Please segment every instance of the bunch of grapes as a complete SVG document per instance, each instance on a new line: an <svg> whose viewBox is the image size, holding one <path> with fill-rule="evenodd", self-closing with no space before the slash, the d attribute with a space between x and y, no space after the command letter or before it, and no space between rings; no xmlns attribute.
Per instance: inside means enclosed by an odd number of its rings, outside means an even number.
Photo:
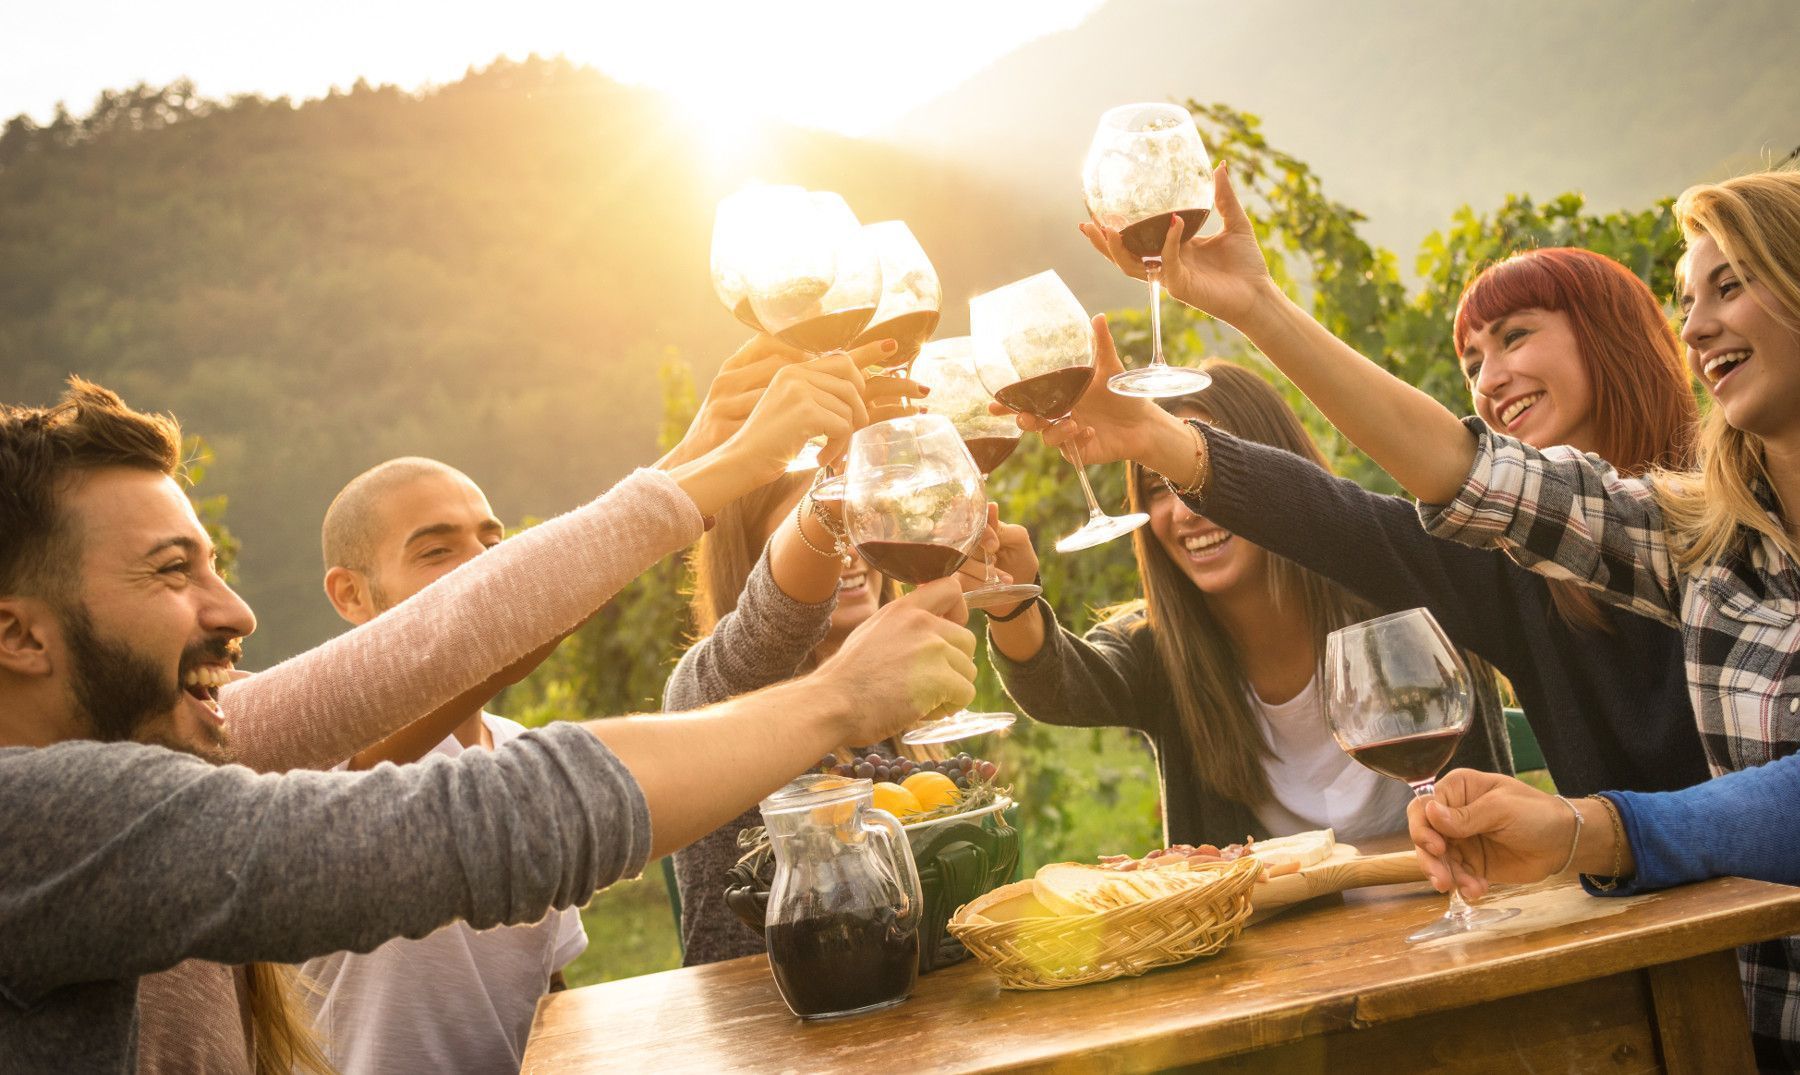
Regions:
<svg viewBox="0 0 1800 1075"><path fill-rule="evenodd" d="M820 770L846 777L869 779L876 782L900 783L915 772L938 772L950 778L958 788L967 791L974 783L991 781L998 772L997 763L974 758L965 752L942 760L915 761L911 759L888 757L872 753L849 762L839 762L835 756L828 756L821 761Z"/></svg>

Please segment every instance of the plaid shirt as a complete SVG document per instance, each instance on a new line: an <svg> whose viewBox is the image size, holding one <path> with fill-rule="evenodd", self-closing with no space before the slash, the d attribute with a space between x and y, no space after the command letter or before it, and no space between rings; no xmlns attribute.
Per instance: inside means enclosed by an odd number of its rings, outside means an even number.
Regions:
<svg viewBox="0 0 1800 1075"><path fill-rule="evenodd" d="M1678 627L1683 633L1688 684L1708 763L1715 775L1763 764L1800 750L1800 568L1768 537L1745 528L1732 552L1720 562L1684 571L1676 566L1663 525L1663 515L1647 480L1622 477L1605 461L1563 446L1540 451L1467 420L1478 441L1475 461L1463 491L1449 505L1421 506L1420 517L1431 534L1477 546L1502 548L1522 565L1550 577L1572 578L1594 588L1602 599ZM1740 948L1741 968L1760 1060L1800 1069L1800 939L1787 939ZM1773 499L1766 488L1758 488L1759 499L1773 515Z"/></svg>

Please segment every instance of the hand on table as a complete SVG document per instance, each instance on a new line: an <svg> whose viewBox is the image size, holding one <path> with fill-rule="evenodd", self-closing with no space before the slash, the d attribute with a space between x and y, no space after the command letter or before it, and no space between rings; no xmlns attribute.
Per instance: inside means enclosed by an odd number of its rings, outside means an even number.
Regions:
<svg viewBox="0 0 1800 1075"><path fill-rule="evenodd" d="M1413 799L1408 808L1408 829L1422 868L1437 890L1448 892L1451 884L1450 863L1455 866L1459 890L1467 900L1484 896L1491 882L1524 883L1539 881L1559 869L1568 857L1577 826L1569 804L1509 776L1458 768L1436 782L1433 796Z"/></svg>

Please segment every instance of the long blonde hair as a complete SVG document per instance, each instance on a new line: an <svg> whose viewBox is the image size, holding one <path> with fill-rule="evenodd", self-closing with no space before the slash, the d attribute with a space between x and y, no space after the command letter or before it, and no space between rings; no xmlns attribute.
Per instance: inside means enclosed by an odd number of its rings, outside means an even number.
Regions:
<svg viewBox="0 0 1800 1075"><path fill-rule="evenodd" d="M289 965L253 962L245 967L247 983L246 996L252 1031L253 1066L255 1075L334 1075L336 1070L329 1062L302 994L316 987Z"/></svg>
<svg viewBox="0 0 1800 1075"><path fill-rule="evenodd" d="M1797 560L1800 552L1782 524L1769 517L1755 491L1758 484L1768 482L1764 444L1759 436L1732 426L1715 400L1709 406L1699 434L1699 470L1657 473L1654 484L1676 561L1685 570L1716 563L1732 553L1742 528L1762 533ZM1771 290L1782 308L1770 312L1800 332L1800 171L1788 169L1751 174L1720 183L1696 185L1683 192L1675 204L1675 215L1690 243L1702 236L1711 237L1739 277L1758 281ZM1685 259L1677 273L1683 290L1687 287ZM1784 516L1800 511L1800 505L1781 505Z"/></svg>
<svg viewBox="0 0 1800 1075"><path fill-rule="evenodd" d="M1221 796L1252 806L1267 800L1270 790L1264 762L1271 756L1250 701L1249 685L1231 638L1209 610L1206 597L1168 557L1147 526L1133 532L1134 550L1144 587L1143 618L1136 630L1149 630L1172 691L1180 721L1198 778ZM1328 465L1296 415L1269 384L1254 373L1216 358L1202 365L1214 380L1209 388L1165 403L1173 411L1185 406L1203 410L1212 423L1245 439L1287 450L1328 470ZM1277 606L1294 603L1308 623L1317 662L1323 660L1325 636L1334 629L1372 617L1375 609L1332 581L1283 557L1268 555L1269 596ZM1162 480L1133 463L1128 487L1132 511L1146 510L1146 484ZM1136 612L1133 603L1114 612Z"/></svg>

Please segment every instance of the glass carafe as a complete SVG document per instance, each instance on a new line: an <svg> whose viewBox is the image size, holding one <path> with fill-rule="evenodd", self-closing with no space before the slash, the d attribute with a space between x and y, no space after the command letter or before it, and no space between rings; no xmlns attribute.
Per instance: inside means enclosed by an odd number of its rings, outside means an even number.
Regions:
<svg viewBox="0 0 1800 1075"><path fill-rule="evenodd" d="M873 808L870 780L814 775L793 782L761 803L761 811L776 861L765 923L769 959L780 994L794 1014L809 1019L855 1014L895 1005L909 996L916 977L922 901L916 869L905 833L893 815Z"/></svg>

